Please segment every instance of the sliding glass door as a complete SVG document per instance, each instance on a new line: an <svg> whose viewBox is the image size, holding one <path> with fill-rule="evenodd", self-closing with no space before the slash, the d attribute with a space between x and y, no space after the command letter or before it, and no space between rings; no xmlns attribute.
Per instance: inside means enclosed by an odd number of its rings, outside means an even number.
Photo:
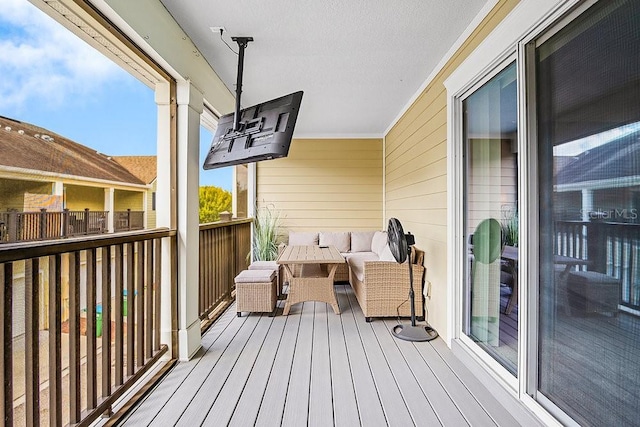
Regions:
<svg viewBox="0 0 640 427"><path fill-rule="evenodd" d="M535 47L535 58L538 150L539 222L539 281L538 388L542 395L582 425L639 425L640 418L640 1L601 1Z"/></svg>
<svg viewBox="0 0 640 427"><path fill-rule="evenodd" d="M476 343L510 372L517 375L518 347L518 190L517 169L518 163L517 142L517 95L516 64L513 62L463 100L464 124L464 222L465 240L468 244L467 253L465 289L463 293L463 333Z"/></svg>

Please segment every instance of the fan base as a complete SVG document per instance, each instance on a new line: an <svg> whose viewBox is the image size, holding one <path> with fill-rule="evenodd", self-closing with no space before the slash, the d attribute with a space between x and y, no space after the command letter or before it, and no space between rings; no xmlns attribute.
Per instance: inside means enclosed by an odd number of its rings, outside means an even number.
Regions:
<svg viewBox="0 0 640 427"><path fill-rule="evenodd" d="M438 337L438 333L434 329L427 325L426 326L418 325L414 326L408 325L398 325L393 328L392 332L395 337L402 340L418 342L430 341Z"/></svg>

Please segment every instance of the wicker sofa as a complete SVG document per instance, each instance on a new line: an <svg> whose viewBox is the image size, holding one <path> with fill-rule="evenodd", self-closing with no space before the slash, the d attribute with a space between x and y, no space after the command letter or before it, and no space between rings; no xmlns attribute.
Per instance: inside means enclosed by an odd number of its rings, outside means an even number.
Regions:
<svg viewBox="0 0 640 427"><path fill-rule="evenodd" d="M383 231L364 231L342 232L324 231L320 232L289 232L289 245L331 245L336 247L346 259L346 263L338 267L334 282L350 282L367 322L379 317L410 316L409 289L409 270L407 264L397 264L387 244L387 234ZM424 252L414 247L412 253L416 315L420 318L424 319L424 299L423 295L424 271Z"/></svg>

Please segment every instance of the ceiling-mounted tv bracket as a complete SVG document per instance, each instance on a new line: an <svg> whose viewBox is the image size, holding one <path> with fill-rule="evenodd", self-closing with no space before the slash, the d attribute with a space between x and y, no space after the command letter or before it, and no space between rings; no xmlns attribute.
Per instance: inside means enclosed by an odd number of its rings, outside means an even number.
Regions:
<svg viewBox="0 0 640 427"><path fill-rule="evenodd" d="M233 131L239 131L240 125L241 96L242 90L243 67L244 59L244 52L246 47L248 43L254 41L253 37L232 37L232 41L237 42L239 48L238 59L237 77L236 88L236 99L234 121L233 127Z"/></svg>

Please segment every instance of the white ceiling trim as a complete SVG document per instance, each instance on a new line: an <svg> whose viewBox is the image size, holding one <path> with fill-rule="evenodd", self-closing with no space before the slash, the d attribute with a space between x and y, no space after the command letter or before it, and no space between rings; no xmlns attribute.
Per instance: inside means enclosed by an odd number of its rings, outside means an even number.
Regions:
<svg viewBox="0 0 640 427"><path fill-rule="evenodd" d="M438 74L444 67L482 21L490 12L499 1L500 0L489 0L467 27L445 55L418 89L401 110L395 118L389 125L383 134L385 137L414 103Z"/></svg>
<svg viewBox="0 0 640 427"><path fill-rule="evenodd" d="M306 133L300 135L294 134L293 138L296 139L381 139L385 136L381 134L346 134L342 135L330 134L320 134Z"/></svg>

